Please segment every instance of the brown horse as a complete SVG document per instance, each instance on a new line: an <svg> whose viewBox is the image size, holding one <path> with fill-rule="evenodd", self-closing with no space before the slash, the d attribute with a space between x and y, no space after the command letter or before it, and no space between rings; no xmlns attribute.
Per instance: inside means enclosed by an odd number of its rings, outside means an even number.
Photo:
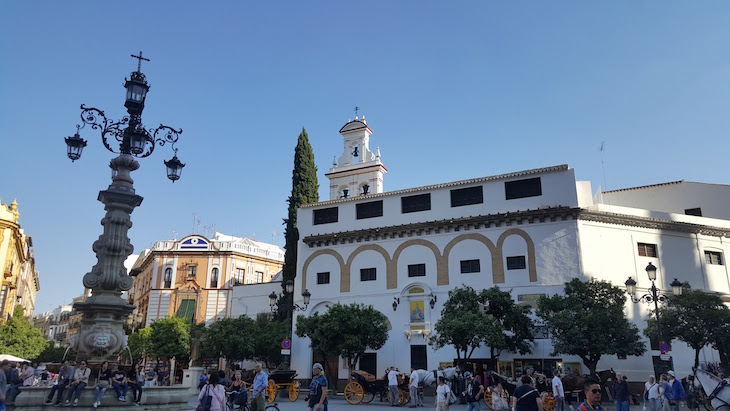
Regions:
<svg viewBox="0 0 730 411"><path fill-rule="evenodd" d="M567 393L575 391L579 392L579 396L583 396L583 386L587 380L593 380L598 381L602 387L606 387L607 381L614 381L616 377L615 373L613 369L601 371L593 375L585 375L581 376L575 375L567 375L562 378L563 387L566 394L566 400L570 403L571 396Z"/></svg>

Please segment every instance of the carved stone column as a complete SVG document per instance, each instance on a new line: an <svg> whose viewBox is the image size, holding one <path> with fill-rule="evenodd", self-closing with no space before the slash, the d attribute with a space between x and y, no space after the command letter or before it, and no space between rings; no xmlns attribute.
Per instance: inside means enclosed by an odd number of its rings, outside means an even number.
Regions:
<svg viewBox="0 0 730 411"><path fill-rule="evenodd" d="M98 200L105 205L106 215L100 222L104 228L103 233L93 245L98 261L83 278L83 285L91 291L91 295L83 302L74 303L74 309L82 313L82 320L75 338L71 341L71 345L78 355L77 360L96 362L107 360L116 361L117 357L126 347L127 342L123 326L128 316L135 308L121 298L122 292L130 290L134 279L128 275L123 263L134 251L127 234L132 225L130 216L135 207L140 205L143 198L135 194L130 173L139 168L139 163L130 154L122 154L109 162L113 172L112 183L107 189L99 193Z"/></svg>

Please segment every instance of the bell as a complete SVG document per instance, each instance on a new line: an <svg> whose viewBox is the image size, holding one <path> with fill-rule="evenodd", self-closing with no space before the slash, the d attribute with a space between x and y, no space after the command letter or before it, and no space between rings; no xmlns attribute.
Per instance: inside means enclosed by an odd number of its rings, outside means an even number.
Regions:
<svg viewBox="0 0 730 411"><path fill-rule="evenodd" d="M358 147L356 147L358 146L354 147L353 155L354 157L358 157L359 155L358 151Z"/></svg>

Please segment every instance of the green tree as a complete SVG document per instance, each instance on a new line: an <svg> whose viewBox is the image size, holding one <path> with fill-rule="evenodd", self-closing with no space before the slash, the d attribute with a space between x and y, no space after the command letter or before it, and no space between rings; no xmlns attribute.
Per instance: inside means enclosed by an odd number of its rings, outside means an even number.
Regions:
<svg viewBox="0 0 730 411"><path fill-rule="evenodd" d="M384 345L388 337L388 324L386 316L372 307L360 304L344 305L338 303L330 306L325 314L321 315L314 314L308 318L300 315L297 319L297 335L301 337L309 337L312 350L325 355L335 355L343 357L348 365L348 369L352 371L367 349L378 350Z"/></svg>
<svg viewBox="0 0 730 411"><path fill-rule="evenodd" d="M61 347L55 347L53 344L49 343L45 349L35 358L28 358L34 361L39 363L44 362L60 362L63 360L67 350L68 350L68 355L66 355L66 359L71 359L75 358L75 352L67 347L59 346Z"/></svg>
<svg viewBox="0 0 730 411"><path fill-rule="evenodd" d="M201 345L204 357L214 357L224 356L231 361L236 361L253 358L254 352L254 343L257 330L255 322L251 318L244 316L237 318L225 318L217 321L210 326L205 333Z"/></svg>
<svg viewBox="0 0 730 411"><path fill-rule="evenodd" d="M485 308L485 314L490 315L496 319L501 326L503 335L493 341L488 339L484 342L490 347L491 358L498 358L503 350L514 353L527 354L531 353L534 336L532 332L534 323L528 315L531 310L528 306L517 305L509 292L503 291L497 286L481 291L479 297Z"/></svg>
<svg viewBox="0 0 730 411"><path fill-rule="evenodd" d="M287 325L286 321L274 318L268 314L259 314L255 321L255 329L253 345L254 359L263 363L268 369L273 368L282 361L281 346L281 341L287 337Z"/></svg>
<svg viewBox="0 0 730 411"><path fill-rule="evenodd" d="M701 290L693 290L685 283L682 295L669 297L667 307L660 307L659 312L663 338L682 341L695 350L695 367L699 366L699 354L702 348L709 345L713 345L717 348L723 337L723 333L727 331L727 325L730 321L730 310L718 295L707 293ZM656 317L653 310L644 333L648 338L657 338Z"/></svg>
<svg viewBox="0 0 730 411"><path fill-rule="evenodd" d="M41 331L33 326L28 319L24 317L24 310L21 306L17 306L14 311L12 317L4 323L0 323L0 352L13 355L27 359L33 359L39 356L48 344Z"/></svg>
<svg viewBox="0 0 730 411"><path fill-rule="evenodd" d="M437 349L449 345L453 345L457 353L457 361L460 366L464 360L469 359L475 350L486 342L497 347L507 346L507 338L499 321L492 315L485 312L483 298L485 294L480 296L472 287L464 286L449 291L449 298L444 304L440 317L434 326L434 331L429 340Z"/></svg>
<svg viewBox="0 0 730 411"><path fill-rule="evenodd" d="M604 281L584 281L573 279L565 285L565 294L541 298L538 304L537 315L543 318L552 336L554 355L561 353L579 356L593 375L596 371L596 366L602 355L627 355L638 356L646 352L645 343L640 339L637 326L629 322L624 313L626 298L623 290Z"/></svg>
<svg viewBox="0 0 730 411"><path fill-rule="evenodd" d="M152 327L148 326L137 330L129 335L128 340L128 344L132 357L132 362L141 358L144 358L152 352L150 336Z"/></svg>
<svg viewBox="0 0 730 411"><path fill-rule="evenodd" d="M179 361L184 362L190 358L190 325L184 318L176 317L169 317L154 321L150 327L149 343L151 355L158 357L175 358Z"/></svg>
<svg viewBox="0 0 730 411"><path fill-rule="evenodd" d="M288 202L288 217L284 219L286 240L282 287L284 294L286 294L285 285L287 281L292 280L296 277L297 253L297 245L299 238L299 233L297 227L297 210L302 205L319 201L318 188L317 169L312 148L310 144L306 130L303 128L299 136L295 151L292 178L292 190ZM284 307L287 300L279 301L280 313L288 312Z"/></svg>

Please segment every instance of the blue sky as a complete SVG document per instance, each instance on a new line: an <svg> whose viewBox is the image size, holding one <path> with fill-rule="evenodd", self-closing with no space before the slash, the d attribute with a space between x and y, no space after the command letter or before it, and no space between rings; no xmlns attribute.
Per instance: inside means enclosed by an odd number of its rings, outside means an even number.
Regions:
<svg viewBox="0 0 730 411"><path fill-rule="evenodd" d="M605 182L610 189L682 179L729 184L726 168L730 125L730 2L631 1L603 2L557 1L386 1L197 2L179 1L52 1L0 2L0 77L3 81L0 102L0 195L4 204L18 198L22 226L33 238L41 285L36 312L47 311L81 293L81 278L97 262L90 246L102 232L103 206L95 198L110 182L108 163L112 156L88 127L82 134L89 142L79 162L67 160L63 138L74 133L82 103L100 108L116 120L125 114L123 80L137 65L129 55L142 50L152 61L142 66L151 86L142 120L150 128L163 123L183 128L178 155L187 164L181 180L172 185L165 177L162 161L172 157L168 147L158 148L133 175L137 192L146 199L134 213L130 238L137 252L157 241L192 233L194 212L203 226L213 226L224 233L253 237L283 245L283 219L290 190L294 146L302 127L307 128L319 169L320 199L328 199L328 183L324 174L343 149L338 131L358 105L373 129L372 149L379 146L386 166L385 189L390 190L566 163L575 168L578 179L591 180L594 192L604 179L599 148L605 141Z"/></svg>

